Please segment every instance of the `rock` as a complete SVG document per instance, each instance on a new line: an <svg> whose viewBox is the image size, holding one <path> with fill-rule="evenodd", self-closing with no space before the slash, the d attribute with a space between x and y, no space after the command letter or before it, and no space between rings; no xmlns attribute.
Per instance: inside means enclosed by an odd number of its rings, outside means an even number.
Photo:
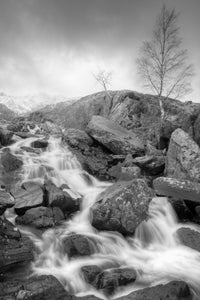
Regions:
<svg viewBox="0 0 200 300"><path fill-rule="evenodd" d="M144 145L142 140L140 140L138 136L132 132L130 132L112 121L102 117L98 116L93 116L91 121L89 123L87 128L87 132L97 141L105 147L110 151L115 154L126 154L130 153L136 155L144 153Z"/></svg>
<svg viewBox="0 0 200 300"><path fill-rule="evenodd" d="M6 129L0 128L0 144L3 146L8 146L11 142L11 141L13 134L12 132Z"/></svg>
<svg viewBox="0 0 200 300"><path fill-rule="evenodd" d="M31 143L31 147L36 148L46 148L48 145L48 141L44 140L36 140Z"/></svg>
<svg viewBox="0 0 200 300"><path fill-rule="evenodd" d="M31 147L23 146L19 148L22 149L24 151L37 154L38 154L42 153L40 151L42 150L33 148Z"/></svg>
<svg viewBox="0 0 200 300"><path fill-rule="evenodd" d="M31 261L33 258L33 245L29 238L27 237L22 237L20 233L15 226L11 223L5 218L4 217L0 217L0 266L1 272L5 271L14 266L22 263Z"/></svg>
<svg viewBox="0 0 200 300"><path fill-rule="evenodd" d="M167 154L166 165L165 172L167 176L179 179L188 179L192 181L200 182L200 149L198 146L187 133L180 129L176 129L173 133L170 140L169 148Z"/></svg>
<svg viewBox="0 0 200 300"><path fill-rule="evenodd" d="M197 231L190 229L191 228L181 227L183 228L179 228L176 233L177 233L177 235L182 244L193 249L197 251L200 251L200 233Z"/></svg>
<svg viewBox="0 0 200 300"><path fill-rule="evenodd" d="M92 138L84 131L78 129L70 128L63 133L63 135L62 139L66 142L71 146L74 147L78 147L79 149L83 149L87 146L92 146L93 142Z"/></svg>
<svg viewBox="0 0 200 300"><path fill-rule="evenodd" d="M145 171L152 175L157 175L163 172L165 167L165 157L163 156L151 156L145 155L147 156L138 157L134 159L133 158L133 163L135 164Z"/></svg>
<svg viewBox="0 0 200 300"><path fill-rule="evenodd" d="M59 188L50 181L46 181L45 185L46 199L47 202L49 206L54 207L58 207L60 208L62 212L69 214L74 213L74 212L79 210L80 206L80 198L73 198L67 191L63 191L63 190Z"/></svg>
<svg viewBox="0 0 200 300"><path fill-rule="evenodd" d="M7 192L4 190L0 189L0 215L2 215L5 211L7 208L11 208L12 207L15 205L15 201L13 197Z"/></svg>
<svg viewBox="0 0 200 300"><path fill-rule="evenodd" d="M102 271L98 266L86 266L81 268L82 271L84 275L86 282L92 285L97 289L102 291L105 295L112 295L118 287L120 287L125 286L134 282L135 282L136 278L137 275L135 270L130 268L118 268L110 269Z"/></svg>
<svg viewBox="0 0 200 300"><path fill-rule="evenodd" d="M62 241L63 247L63 252L67 254L70 258L76 256L88 256L94 253L96 249L96 246L94 241L90 238L86 236L79 234L72 234L68 236Z"/></svg>
<svg viewBox="0 0 200 300"><path fill-rule="evenodd" d="M6 172L9 172L14 171L20 168L23 164L23 162L15 156L12 154L11 154L9 149L5 149L1 155L1 162Z"/></svg>
<svg viewBox="0 0 200 300"><path fill-rule="evenodd" d="M136 228L142 221L147 219L148 209L149 203L154 195L153 191L147 186L146 182L142 179L136 179L131 181L125 182L117 182L100 194L96 202L91 209L92 213L92 225L96 228L100 230L106 230L117 231L125 235L133 234Z"/></svg>
<svg viewBox="0 0 200 300"><path fill-rule="evenodd" d="M187 205L184 200L179 200L175 198L175 200L173 197L168 199L174 210L179 220L179 221L184 222L196 222L196 216L194 214Z"/></svg>
<svg viewBox="0 0 200 300"><path fill-rule="evenodd" d="M137 166L134 166L130 167L123 167L121 168L121 172L119 176L119 180L123 181L124 180L129 181L127 180L131 180L135 178L140 178L141 176L141 169Z"/></svg>
<svg viewBox="0 0 200 300"><path fill-rule="evenodd" d="M189 200L193 201L198 202L200 203L200 183L194 182L187 180L180 180L175 178L163 177L159 177L154 180L153 183L154 188L157 194L172 197L176 199Z"/></svg>
<svg viewBox="0 0 200 300"><path fill-rule="evenodd" d="M38 207L27 210L24 215L20 216L17 216L15 220L16 224L23 225L27 225L32 226L39 229L43 229L55 226L55 225L59 225L64 219L64 215L62 211L57 207L50 208L44 207Z"/></svg>
<svg viewBox="0 0 200 300"><path fill-rule="evenodd" d="M35 134L28 132L15 132L15 136L16 135L22 138L23 139L30 138L31 137L35 137Z"/></svg>
<svg viewBox="0 0 200 300"><path fill-rule="evenodd" d="M181 281L173 281L166 284L162 284L155 286L135 291L126 296L123 296L116 299L120 300L192 300L193 296L188 286L185 282Z"/></svg>
<svg viewBox="0 0 200 300"><path fill-rule="evenodd" d="M68 300L73 299L64 288L58 280L54 277L50 275L49 276L45 275L39 276L33 276L27 279L23 280L16 279L6 282L0 282L0 299L5 300L62 300Z"/></svg>
<svg viewBox="0 0 200 300"><path fill-rule="evenodd" d="M23 215L28 209L40 206L43 206L44 203L43 192L41 188L38 184L31 182L26 182L21 186L15 186L17 187L11 189L11 193L15 199L16 203L14 207L15 208L15 212L19 215Z"/></svg>
<svg viewBox="0 0 200 300"><path fill-rule="evenodd" d="M56 135L60 135L62 134L62 130L59 126L55 124L51 121L46 121L40 125L41 129L48 134Z"/></svg>

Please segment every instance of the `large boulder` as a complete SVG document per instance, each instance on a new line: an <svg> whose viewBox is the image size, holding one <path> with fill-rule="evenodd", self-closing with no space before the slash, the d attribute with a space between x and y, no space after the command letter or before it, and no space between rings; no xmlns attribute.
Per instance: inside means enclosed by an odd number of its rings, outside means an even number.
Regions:
<svg viewBox="0 0 200 300"><path fill-rule="evenodd" d="M11 141L13 134L12 132L6 129L0 128L0 143L2 146L6 146L10 144L11 142Z"/></svg>
<svg viewBox="0 0 200 300"><path fill-rule="evenodd" d="M79 149L83 149L87 147L88 146L92 146L93 142L92 138L84 131L78 129L70 128L64 132L62 137L63 141L67 142L71 147L78 147Z"/></svg>
<svg viewBox="0 0 200 300"><path fill-rule="evenodd" d="M180 179L188 179L194 181L200 181L200 148L188 134L181 129L176 129L173 133L170 140L169 148L167 153L166 164L165 172L167 176Z"/></svg>
<svg viewBox="0 0 200 300"><path fill-rule="evenodd" d="M31 143L31 147L36 148L42 148L42 149L47 147L48 145L48 141L41 139L37 140L36 140Z"/></svg>
<svg viewBox="0 0 200 300"><path fill-rule="evenodd" d="M7 270L12 267L22 263L31 261L33 258L33 245L31 241L30 241L28 237L23 237L21 234L14 225L5 218L1 216L0 219L0 268L2 272Z"/></svg>
<svg viewBox="0 0 200 300"><path fill-rule="evenodd" d="M2 215L8 207L9 208L10 208L14 206L15 205L15 201L13 197L9 193L2 189L0 189L0 215Z"/></svg>
<svg viewBox="0 0 200 300"><path fill-rule="evenodd" d="M125 235L129 235L134 233L137 226L143 221L147 219L148 211L148 207L149 203L154 195L153 191L147 186L146 182L142 179L135 179L135 180L124 182L118 182L114 184L103 192L99 196L96 203L92 206L92 225L96 228L100 230L104 230L117 231Z"/></svg>
<svg viewBox="0 0 200 300"><path fill-rule="evenodd" d="M52 207L58 207L60 208L62 212L69 214L76 212L80 207L80 198L73 198L70 193L69 193L66 191L64 191L60 188L59 188L50 181L46 181L45 186L45 193L47 205L51 206Z"/></svg>
<svg viewBox="0 0 200 300"><path fill-rule="evenodd" d="M42 206L44 203L43 191L41 187L37 184L33 182L25 182L22 186L18 186L18 185L11 189L11 193L15 199L16 203L14 207L15 208L15 212L19 215L23 215L28 209L40 206Z"/></svg>
<svg viewBox="0 0 200 300"><path fill-rule="evenodd" d="M17 170L21 167L22 167L23 163L21 160L11 153L9 149L7 148L2 152L1 157L1 162L3 166L5 171L8 172L16 171Z"/></svg>
<svg viewBox="0 0 200 300"><path fill-rule="evenodd" d="M94 253L96 249L96 246L94 241L90 238L84 235L78 234L71 234L65 238L64 239L62 242L63 248L63 252L67 254L70 258L76 256L88 256Z"/></svg>
<svg viewBox="0 0 200 300"><path fill-rule="evenodd" d="M116 123L103 117L99 116L93 116L91 121L89 123L87 128L87 132L97 141L109 150L115 154L126 154L131 153L135 155L143 154L144 150L144 146L143 142L137 135L132 132L130 132Z"/></svg>
<svg viewBox="0 0 200 300"><path fill-rule="evenodd" d="M24 215L20 216L17 216L15 220L16 224L23 225L27 225L40 229L45 229L57 225L61 224L62 221L64 221L64 215L62 211L57 207L50 208L46 207L35 207L37 208L32 208L26 211Z"/></svg>
<svg viewBox="0 0 200 300"><path fill-rule="evenodd" d="M194 201L200 203L200 183L194 182L187 180L180 180L175 178L163 177L159 177L154 180L153 183L154 188L157 194L172 197L176 199L181 199Z"/></svg>
<svg viewBox="0 0 200 300"><path fill-rule="evenodd" d="M181 243L188 247L189 247L195 250L200 252L200 232L194 230L186 227L181 227L183 228L179 228L176 233Z"/></svg>

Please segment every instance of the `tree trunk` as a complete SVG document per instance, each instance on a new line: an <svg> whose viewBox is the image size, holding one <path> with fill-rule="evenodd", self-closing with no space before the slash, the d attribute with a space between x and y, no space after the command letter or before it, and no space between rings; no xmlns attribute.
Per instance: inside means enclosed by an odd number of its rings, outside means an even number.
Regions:
<svg viewBox="0 0 200 300"><path fill-rule="evenodd" d="M160 96L159 97L159 103L161 115L161 120L165 119L164 118L165 112L164 111L163 102Z"/></svg>

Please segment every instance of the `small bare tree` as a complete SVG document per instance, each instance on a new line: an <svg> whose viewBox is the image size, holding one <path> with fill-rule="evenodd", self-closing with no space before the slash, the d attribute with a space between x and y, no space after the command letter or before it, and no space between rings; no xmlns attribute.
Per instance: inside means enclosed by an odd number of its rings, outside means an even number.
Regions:
<svg viewBox="0 0 200 300"><path fill-rule="evenodd" d="M108 86L112 85L111 84L112 78L112 73L110 70L109 72L105 70L100 70L95 74L93 74L93 75L96 80L103 88L108 96L110 97L110 95L108 91Z"/></svg>
<svg viewBox="0 0 200 300"><path fill-rule="evenodd" d="M177 26L178 16L174 9L168 10L164 4L157 18L153 32L153 35L151 41L144 41L141 50L141 57L137 59L138 72L144 84L144 87L151 91L159 96L159 102L162 120L164 117L164 109L161 95L168 99L168 97L179 98L191 92L191 78L193 75L193 65L187 63L188 54L186 49L181 49L182 40L179 36L179 27Z"/></svg>

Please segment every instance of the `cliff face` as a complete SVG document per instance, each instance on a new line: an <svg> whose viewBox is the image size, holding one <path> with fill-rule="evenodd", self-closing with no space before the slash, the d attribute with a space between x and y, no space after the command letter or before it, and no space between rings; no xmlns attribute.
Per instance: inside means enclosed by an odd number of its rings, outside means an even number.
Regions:
<svg viewBox="0 0 200 300"><path fill-rule="evenodd" d="M158 142L157 137L158 124L160 123L160 113L158 97L127 90L123 90L121 91L110 91L109 95L104 92L102 92L86 96L71 104L65 103L59 103L52 107L46 107L39 111L44 119L49 119L66 129L71 128L81 129L84 130L91 119L93 115L99 115L109 119L117 123L127 129L141 135L146 140L150 140L155 146ZM200 104L195 104L191 102L184 103L180 101L172 99L163 99L165 114L165 120L162 125L160 137L164 147L166 143L169 139L173 130L179 127L188 132L192 137L196 137L196 140L199 140L198 130L200 121L198 117L200 109ZM37 114L38 113L30 115L33 122Z"/></svg>

